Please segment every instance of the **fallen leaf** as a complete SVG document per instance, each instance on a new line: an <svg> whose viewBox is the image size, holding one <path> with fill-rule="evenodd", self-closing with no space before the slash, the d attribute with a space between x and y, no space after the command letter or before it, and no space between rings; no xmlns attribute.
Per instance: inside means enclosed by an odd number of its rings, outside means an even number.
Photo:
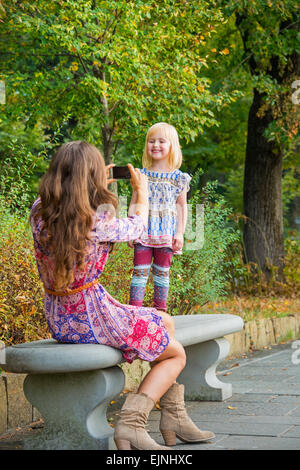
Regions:
<svg viewBox="0 0 300 470"><path fill-rule="evenodd" d="M229 405L228 406L227 408L231 410L235 410L236 408L237 407L233 407Z"/></svg>
<svg viewBox="0 0 300 470"><path fill-rule="evenodd" d="M227 373L223 374L223 376L227 376L232 374L232 372L225 372Z"/></svg>

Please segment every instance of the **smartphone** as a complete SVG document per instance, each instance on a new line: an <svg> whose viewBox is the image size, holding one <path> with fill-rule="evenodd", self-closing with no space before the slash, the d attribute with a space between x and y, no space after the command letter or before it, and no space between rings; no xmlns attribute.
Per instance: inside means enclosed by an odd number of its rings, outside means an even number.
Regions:
<svg viewBox="0 0 300 470"><path fill-rule="evenodd" d="M116 179L130 179L131 177L131 175L128 167L126 166L116 166L112 168L113 174L113 178Z"/></svg>

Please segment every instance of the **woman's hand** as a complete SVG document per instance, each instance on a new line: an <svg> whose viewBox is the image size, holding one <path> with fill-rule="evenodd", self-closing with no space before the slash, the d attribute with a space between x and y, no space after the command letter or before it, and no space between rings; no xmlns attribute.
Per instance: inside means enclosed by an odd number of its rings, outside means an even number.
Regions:
<svg viewBox="0 0 300 470"><path fill-rule="evenodd" d="M131 248L133 248L134 247L133 242L132 240L131 240L127 242L127 245Z"/></svg>
<svg viewBox="0 0 300 470"><path fill-rule="evenodd" d="M135 204L133 204L133 214L141 216L145 224L148 224L149 205L148 186L148 180L146 175L141 173L138 169L135 169L130 163L126 166L128 166L131 176L130 182L133 190L136 194L135 198Z"/></svg>
<svg viewBox="0 0 300 470"><path fill-rule="evenodd" d="M172 248L174 252L176 251L180 251L182 249L184 242L184 238L182 233L176 233L174 236L172 244Z"/></svg>
<svg viewBox="0 0 300 470"><path fill-rule="evenodd" d="M116 165L113 163L106 166L107 185L108 185L112 183L117 181L116 179L110 178L109 172L110 168L114 167Z"/></svg>
<svg viewBox="0 0 300 470"><path fill-rule="evenodd" d="M131 174L131 176L130 183L134 191L145 193L143 194L148 194L148 184L147 175L143 174L138 170L133 167L132 164L127 164L128 167Z"/></svg>

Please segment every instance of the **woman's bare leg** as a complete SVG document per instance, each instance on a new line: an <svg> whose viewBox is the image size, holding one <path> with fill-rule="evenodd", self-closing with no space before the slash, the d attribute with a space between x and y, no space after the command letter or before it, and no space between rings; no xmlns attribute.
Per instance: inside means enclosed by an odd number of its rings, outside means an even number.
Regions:
<svg viewBox="0 0 300 470"><path fill-rule="evenodd" d="M175 328L173 319L167 314L163 312L159 312L162 316L164 324L168 330L170 341L168 346L164 352L154 361L151 364L151 369L145 377L139 387L138 393L144 393L153 399L156 403L162 396L176 380L176 379L185 366L186 360L185 352L183 347L174 337Z"/></svg>
<svg viewBox="0 0 300 470"><path fill-rule="evenodd" d="M166 313L167 312L161 311L159 309L159 314L161 315L163 322L168 331L169 335L173 337L175 336L175 328L174 321L173 317Z"/></svg>

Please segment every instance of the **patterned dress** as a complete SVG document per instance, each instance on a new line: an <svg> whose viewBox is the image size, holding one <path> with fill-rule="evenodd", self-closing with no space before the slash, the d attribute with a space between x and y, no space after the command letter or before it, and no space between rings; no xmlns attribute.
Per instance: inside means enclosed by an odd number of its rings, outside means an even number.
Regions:
<svg viewBox="0 0 300 470"><path fill-rule="evenodd" d="M139 171L146 175L148 180L149 204L148 232L139 237L135 242L145 246L166 247L172 248L173 238L177 229L177 211L176 202L179 195L185 190L188 192L190 188L189 184L191 180L191 176L187 173L183 173L178 168L171 172L154 172L144 168ZM176 254L182 254L182 249L173 253Z"/></svg>
<svg viewBox="0 0 300 470"><path fill-rule="evenodd" d="M148 307L140 307L122 304L112 297L99 282L92 286L79 292L64 296L56 296L45 292L44 303L44 309L48 325L53 338L60 342L69 343L99 343L114 347L121 351L125 360L130 363L137 357L150 362L154 360L165 350L169 343L169 336L157 309ZM138 215L122 218L111 217L107 211L99 215L95 214L93 227L90 235L91 241L87 241L87 246L84 272L74 268L74 282L68 287L73 290L93 281L101 275L109 255L109 242L124 242L135 239L142 235L146 229L143 219ZM47 289L54 290L53 274L54 260L53 253L41 246L40 241L40 234L43 223L41 218L34 221L31 210L31 221L36 259L40 278ZM39 199L32 205L33 210Z"/></svg>

